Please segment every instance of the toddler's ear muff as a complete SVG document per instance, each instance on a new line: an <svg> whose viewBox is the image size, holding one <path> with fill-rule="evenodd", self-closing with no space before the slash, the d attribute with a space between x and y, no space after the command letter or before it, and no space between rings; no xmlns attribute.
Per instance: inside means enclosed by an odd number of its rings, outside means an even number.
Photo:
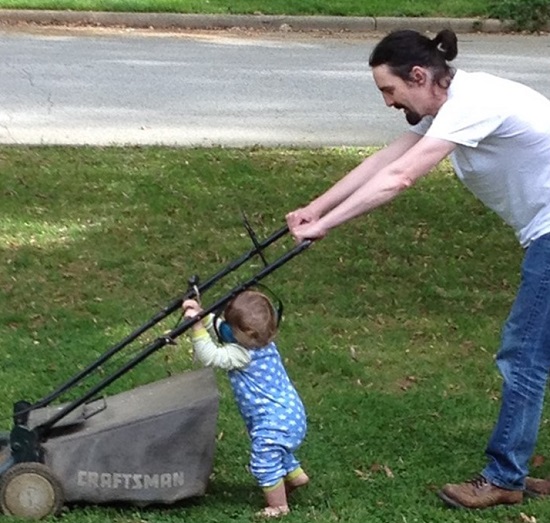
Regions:
<svg viewBox="0 0 550 523"><path fill-rule="evenodd" d="M277 327L279 327L283 314L283 302L277 297L276 296L277 302L277 304L276 309L274 306L276 317L276 323Z"/></svg>
<svg viewBox="0 0 550 523"><path fill-rule="evenodd" d="M221 315L223 311L221 308L214 314L213 322L213 326L219 343L238 343L234 336L230 325L226 321L222 320Z"/></svg>
<svg viewBox="0 0 550 523"><path fill-rule="evenodd" d="M219 324L218 333L218 338L221 343L238 343L234 336L232 330L231 326L225 321L221 321Z"/></svg>

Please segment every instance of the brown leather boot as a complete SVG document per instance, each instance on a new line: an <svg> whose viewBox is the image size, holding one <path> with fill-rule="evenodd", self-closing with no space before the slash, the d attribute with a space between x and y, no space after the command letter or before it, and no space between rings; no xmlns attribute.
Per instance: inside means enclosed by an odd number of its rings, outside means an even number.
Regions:
<svg viewBox="0 0 550 523"><path fill-rule="evenodd" d="M490 483L487 479L480 475L472 480L459 484L447 484L439 491L438 496L448 505L456 508L481 509L503 504L514 504L522 502L523 496L523 492L504 489Z"/></svg>
<svg viewBox="0 0 550 523"><path fill-rule="evenodd" d="M527 477L525 481L525 494L529 496L536 497L542 497L550 495L550 479L542 479L530 477Z"/></svg>

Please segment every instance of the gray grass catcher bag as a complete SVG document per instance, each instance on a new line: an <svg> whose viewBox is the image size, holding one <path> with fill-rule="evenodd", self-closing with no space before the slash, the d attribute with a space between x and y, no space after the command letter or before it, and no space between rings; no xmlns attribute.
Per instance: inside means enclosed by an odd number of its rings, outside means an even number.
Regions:
<svg viewBox="0 0 550 523"><path fill-rule="evenodd" d="M155 503L171 503L181 499L204 494L211 473L216 439L215 435L218 407L218 391L213 370L202 369L178 375L105 398L106 407L84 421L76 420L74 425L57 429L43 445L45 463L61 481L65 501L97 503L114 502L130 502L140 505Z"/></svg>

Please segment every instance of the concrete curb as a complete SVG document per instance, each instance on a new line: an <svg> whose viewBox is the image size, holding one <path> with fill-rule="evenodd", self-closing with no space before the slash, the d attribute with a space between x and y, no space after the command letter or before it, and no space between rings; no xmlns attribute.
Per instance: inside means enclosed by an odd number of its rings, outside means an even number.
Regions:
<svg viewBox="0 0 550 523"><path fill-rule="evenodd" d="M510 32L513 24L494 19L468 18L437 18L373 17L287 16L252 15L213 15L166 13L134 13L37 10L18 10L0 9L0 23L11 24L30 23L40 25L69 25L103 27L125 27L159 29L229 29L234 28L259 29L275 31L319 31L359 33L368 32L388 32L392 30L405 28L417 30L421 32L436 32L447 27L458 33L472 33L476 32L495 33Z"/></svg>

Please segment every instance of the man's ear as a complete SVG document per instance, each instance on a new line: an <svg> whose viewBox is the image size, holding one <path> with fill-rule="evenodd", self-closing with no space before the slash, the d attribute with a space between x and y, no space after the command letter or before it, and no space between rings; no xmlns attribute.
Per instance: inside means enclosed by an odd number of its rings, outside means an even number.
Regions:
<svg viewBox="0 0 550 523"><path fill-rule="evenodd" d="M419 86L425 85L428 80L428 73L426 69L420 66L414 66L411 70L410 75L411 81Z"/></svg>

